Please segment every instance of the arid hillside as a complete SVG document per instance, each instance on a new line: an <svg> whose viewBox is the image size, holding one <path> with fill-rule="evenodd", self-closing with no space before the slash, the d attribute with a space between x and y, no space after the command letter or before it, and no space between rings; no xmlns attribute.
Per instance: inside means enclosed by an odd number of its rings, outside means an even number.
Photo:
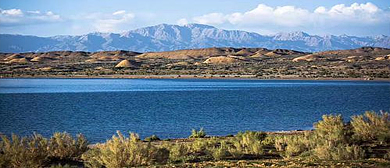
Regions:
<svg viewBox="0 0 390 168"><path fill-rule="evenodd" d="M195 77L218 77L231 76L238 77L247 76L266 79L283 78L361 78L369 79L376 78L390 78L390 49L373 47L363 47L351 50L339 50L311 53L282 49L269 50L265 48L211 48L173 51L165 52L155 52L141 53L121 50L117 51L86 52L76 51L59 51L39 53L30 52L28 53L0 53L0 61L1 77L28 77L32 76L45 77L65 76L68 77L98 77L111 76L116 77L126 75L189 75Z"/></svg>

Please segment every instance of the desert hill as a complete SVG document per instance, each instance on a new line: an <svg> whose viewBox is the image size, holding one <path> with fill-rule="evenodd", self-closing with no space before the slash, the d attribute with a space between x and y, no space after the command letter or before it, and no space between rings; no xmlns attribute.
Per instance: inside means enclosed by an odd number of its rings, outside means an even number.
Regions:
<svg viewBox="0 0 390 168"><path fill-rule="evenodd" d="M10 76L49 75L85 75L89 76L108 75L166 75L179 74L194 75L198 76L203 74L212 75L218 74L240 76L236 74L255 76L261 78L281 78L287 76L293 78L299 77L308 78L316 78L320 77L335 78L357 77L364 78L390 78L390 49L375 47L364 47L348 50L338 50L318 52L311 53L285 49L247 48L216 47L212 48L181 50L162 52L152 52L142 53L124 50L91 52L73 51L34 52L20 53L0 53L0 62L1 76L6 77Z"/></svg>

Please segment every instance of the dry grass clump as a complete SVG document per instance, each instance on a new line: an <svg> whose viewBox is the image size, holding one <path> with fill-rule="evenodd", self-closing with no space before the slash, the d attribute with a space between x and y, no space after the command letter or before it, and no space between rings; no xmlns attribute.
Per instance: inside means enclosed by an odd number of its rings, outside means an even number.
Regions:
<svg viewBox="0 0 390 168"><path fill-rule="evenodd" d="M165 163L168 159L169 151L164 148L158 148L150 144L151 143L146 144L140 141L137 134L131 133L129 137L126 137L118 131L116 137L115 135L109 140L103 144L97 144L95 148L90 150L82 155L82 159L84 160L87 167L101 167L103 166L108 168L127 167L141 166L145 166L157 163L161 164Z"/></svg>

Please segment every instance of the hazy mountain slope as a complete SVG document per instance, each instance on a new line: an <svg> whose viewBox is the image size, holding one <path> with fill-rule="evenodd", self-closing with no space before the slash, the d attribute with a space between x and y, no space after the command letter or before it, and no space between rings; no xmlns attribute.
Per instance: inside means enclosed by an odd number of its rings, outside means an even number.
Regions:
<svg viewBox="0 0 390 168"><path fill-rule="evenodd" d="M65 36L43 37L2 34L0 36L0 52L28 52L32 51L37 52L70 50L74 51L78 50L87 51L120 50L128 50L141 52L154 51L168 51L182 49L204 48L215 47L262 47L272 49L280 48L304 51L322 51L329 50L350 49L365 46L385 47L390 49L390 37L386 36L366 37L359 37L343 35L341 36L335 36L331 35L325 36L310 35L306 33L302 32L281 33L271 36L264 36L256 33L234 30L225 30L206 25L196 24L191 24L182 26L174 25L161 24L155 26L147 27L133 30L119 34L111 33L91 33L79 36Z"/></svg>

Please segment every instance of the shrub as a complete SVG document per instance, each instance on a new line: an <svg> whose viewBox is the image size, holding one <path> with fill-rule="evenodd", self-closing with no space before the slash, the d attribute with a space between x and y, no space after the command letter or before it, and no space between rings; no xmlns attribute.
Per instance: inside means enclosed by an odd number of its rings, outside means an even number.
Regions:
<svg viewBox="0 0 390 168"><path fill-rule="evenodd" d="M321 145L325 143L330 143L335 145L346 142L346 139L347 131L345 128L343 120L341 116L342 115L323 115L322 118L324 120L318 121L318 122L314 124L315 129L314 132L315 135L318 140L317 144L322 143Z"/></svg>
<svg viewBox="0 0 390 168"><path fill-rule="evenodd" d="M276 138L275 138L274 142L274 146L277 151L285 151L285 150L287 146L287 141L285 136L280 137Z"/></svg>
<svg viewBox="0 0 390 168"><path fill-rule="evenodd" d="M26 167L34 168L37 167L42 167L47 164L48 160L47 155L48 157L47 150L47 139L43 138L40 134L35 134L35 132L32 136L26 137L20 137L14 134L11 137L13 138L9 139L6 135L1 136L2 140L0 143L1 150L0 161L1 167L15 167L13 168Z"/></svg>
<svg viewBox="0 0 390 168"><path fill-rule="evenodd" d="M204 128L200 128L200 130L198 131L194 129L192 129L191 136L190 134L189 138L204 138L206 136L206 132L202 129Z"/></svg>
<svg viewBox="0 0 390 168"><path fill-rule="evenodd" d="M251 139L261 141L263 141L267 136L268 135L264 132L250 131L246 131L244 132L240 132L235 136L237 137L245 139Z"/></svg>
<svg viewBox="0 0 390 168"><path fill-rule="evenodd" d="M180 143L176 143L176 144L169 146L169 152L170 150L169 156L169 160L172 162L186 162L188 159L187 155L189 154L190 148L186 144Z"/></svg>
<svg viewBox="0 0 390 168"><path fill-rule="evenodd" d="M263 132L259 132L247 131L245 133L239 132L230 143L234 146L228 148L228 151L235 157L240 157L244 154L248 154L259 155L263 154L263 147L262 140L264 140L266 136L267 135Z"/></svg>
<svg viewBox="0 0 390 168"><path fill-rule="evenodd" d="M81 134L77 134L77 139L75 139L69 134L65 132L61 133L56 132L50 139L48 144L48 148L49 156L52 157L62 159L71 159L75 157L77 158L81 157L82 154L88 150L88 142L86 138Z"/></svg>
<svg viewBox="0 0 390 168"><path fill-rule="evenodd" d="M365 152L362 148L356 145L351 145L348 139L350 139L351 133L348 129L348 126L344 124L343 120L341 115L324 115L321 120L314 124L315 130L312 132L307 132L303 135L292 135L275 138L275 147L278 151L282 151L284 156L288 158L296 156L307 157L307 156L312 157L319 159L330 160L344 160L359 159L364 158Z"/></svg>
<svg viewBox="0 0 390 168"><path fill-rule="evenodd" d="M315 128L313 136L311 137L311 141L315 143L311 146L314 146L313 152L315 157L320 159L331 160L345 160L362 159L365 155L365 151L360 147L356 145L351 145L349 141L351 133L348 128L343 122L341 115L324 115L322 120L315 124Z"/></svg>
<svg viewBox="0 0 390 168"><path fill-rule="evenodd" d="M158 141L161 139L155 135L151 135L153 136L147 137L146 136L145 141L150 142L154 141Z"/></svg>
<svg viewBox="0 0 390 168"><path fill-rule="evenodd" d="M101 157L101 152L99 148L97 146L101 145L99 144L97 144L95 148L90 149L81 156L82 160L84 160L84 164L86 167L95 168L100 168L105 164L100 161L101 160L100 155Z"/></svg>
<svg viewBox="0 0 390 168"><path fill-rule="evenodd" d="M275 136L267 136L263 139L265 140L262 140L262 144L266 146L271 146L275 144Z"/></svg>
<svg viewBox="0 0 390 168"><path fill-rule="evenodd" d="M102 165L108 168L125 167L132 167L137 166L150 165L156 163L165 163L168 158L160 155L169 155L165 149L160 149L150 144L145 144L139 141L139 138L137 134L131 133L129 138L125 137L118 130L118 136L114 136L104 144L97 144L95 150L91 150L84 154L83 154L82 158L86 161L86 166L91 167L98 167Z"/></svg>
<svg viewBox="0 0 390 168"><path fill-rule="evenodd" d="M285 150L285 157L289 157L301 155L303 152L308 151L309 151L309 141L310 141L307 136L301 135L297 135L295 136L291 136L287 138L286 139L286 145L287 143Z"/></svg>
<svg viewBox="0 0 390 168"><path fill-rule="evenodd" d="M191 143L190 148L190 152L195 153L204 153L208 154L208 152L218 146L220 146L221 141L214 137L206 139L197 139Z"/></svg>
<svg viewBox="0 0 390 168"><path fill-rule="evenodd" d="M373 111L368 111L363 115L359 115L352 117L351 126L352 124L354 134L354 138L358 140L368 141L373 140L378 140L382 142L389 141L390 139L390 114L387 112L382 112L379 114Z"/></svg>
<svg viewBox="0 0 390 168"><path fill-rule="evenodd" d="M228 155L229 157L229 151L228 153L227 145L225 141L222 141L219 147L215 147L211 150L212 152L212 156L214 159L215 160L220 160L225 159Z"/></svg>
<svg viewBox="0 0 390 168"><path fill-rule="evenodd" d="M320 159L331 160L350 160L363 159L365 155L365 151L360 147L355 145L352 145L340 144L336 146L328 145L319 146L313 150L316 157Z"/></svg>

